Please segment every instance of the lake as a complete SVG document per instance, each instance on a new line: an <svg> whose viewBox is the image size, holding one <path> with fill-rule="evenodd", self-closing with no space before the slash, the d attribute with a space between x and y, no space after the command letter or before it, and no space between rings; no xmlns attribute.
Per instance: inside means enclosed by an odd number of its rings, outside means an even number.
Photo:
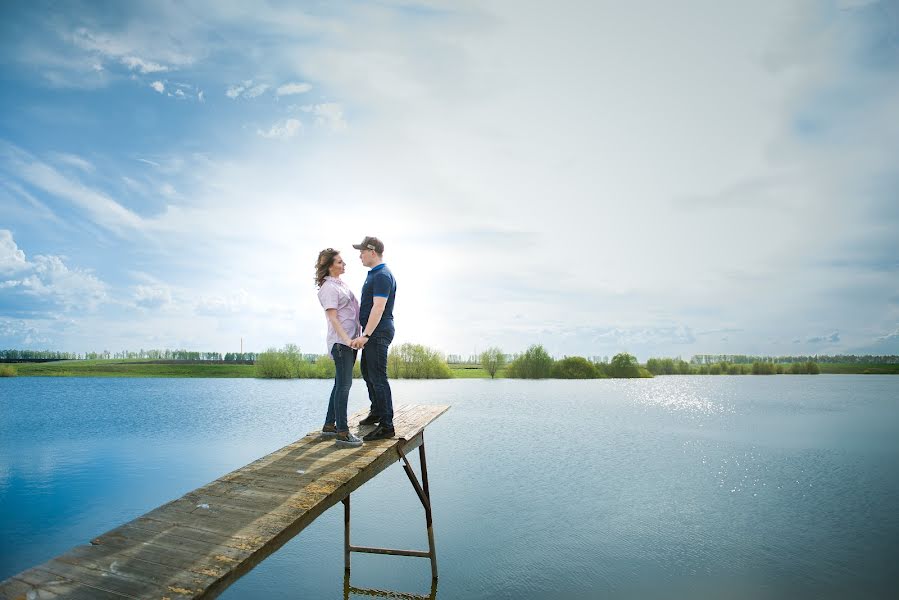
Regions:
<svg viewBox="0 0 899 600"><path fill-rule="evenodd" d="M899 422L899 376L671 376L649 380L539 381L497 380L393 381L395 403L450 404L452 408L427 429L426 437L439 571L438 598L579 598L714 597L719 598L892 597L899 586ZM320 428L331 382L314 380L38 378L0 378L0 580L31 567ZM334 598L343 596L343 510L339 503L223 594L222 598ZM427 549L423 509L399 464L387 470L353 494L353 542L358 545ZM353 554L352 586L425 594L430 590L430 567L427 559ZM350 412L367 406L363 384L356 380L350 396Z"/></svg>

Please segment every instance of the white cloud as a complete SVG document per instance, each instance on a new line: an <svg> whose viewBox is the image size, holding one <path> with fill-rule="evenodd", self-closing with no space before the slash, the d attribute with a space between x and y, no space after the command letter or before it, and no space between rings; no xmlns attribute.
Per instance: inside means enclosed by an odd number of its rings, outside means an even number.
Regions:
<svg viewBox="0 0 899 600"><path fill-rule="evenodd" d="M197 98L200 103L204 103L205 102L205 98L204 93L202 90L198 92L198 94Z"/></svg>
<svg viewBox="0 0 899 600"><path fill-rule="evenodd" d="M254 84L252 80L248 80L238 84L227 87L226 96L233 99L241 97L251 99L258 97L265 93L270 87L268 84Z"/></svg>
<svg viewBox="0 0 899 600"><path fill-rule="evenodd" d="M169 286L156 284L157 285L139 285L135 287L134 297L134 301L137 306L148 309L156 309L163 308L172 303L172 294Z"/></svg>
<svg viewBox="0 0 899 600"><path fill-rule="evenodd" d="M4 229L0 229L0 274L13 274L29 268L29 264L25 259L25 255L23 251L19 249L13 238L11 231Z"/></svg>
<svg viewBox="0 0 899 600"><path fill-rule="evenodd" d="M23 251L18 248L9 230L0 230L0 274L14 274L18 277L0 282L0 289L5 289L12 293L17 292L49 302L66 310L77 309L92 310L107 299L107 286L90 272L79 269L70 269L65 263L63 257L50 255L36 255L33 261L28 261Z"/></svg>
<svg viewBox="0 0 899 600"><path fill-rule="evenodd" d="M307 83L289 83L278 87L275 94L280 97L281 96L292 95L305 93L311 90L312 86Z"/></svg>
<svg viewBox="0 0 899 600"><path fill-rule="evenodd" d="M0 158L4 158L11 172L15 172L21 179L61 199L68 200L85 211L95 223L121 235L127 230L141 230L144 225L143 219L102 192L87 186L74 177L68 177L19 148L8 144L0 144Z"/></svg>
<svg viewBox="0 0 899 600"><path fill-rule="evenodd" d="M73 154L65 153L54 153L53 156L58 162L75 167L86 173L93 173L95 169L94 165L82 157Z"/></svg>
<svg viewBox="0 0 899 600"><path fill-rule="evenodd" d="M344 131L347 127L347 123L343 115L343 109L341 105L337 103L320 103L322 104L306 105L300 107L300 110L312 113L316 117L314 122L318 125L323 126L333 131Z"/></svg>
<svg viewBox="0 0 899 600"><path fill-rule="evenodd" d="M121 62L131 70L144 74L169 71L169 68L163 65L151 61L147 61L135 56L126 56L121 58Z"/></svg>
<svg viewBox="0 0 899 600"><path fill-rule="evenodd" d="M302 129L302 123L298 119L291 118L274 123L268 131L257 130L257 134L262 137L270 139L275 139L286 140L295 136Z"/></svg>
<svg viewBox="0 0 899 600"><path fill-rule="evenodd" d="M156 80L158 81L151 82L150 87L156 91L161 94L165 91L165 86L163 82Z"/></svg>
<svg viewBox="0 0 899 600"><path fill-rule="evenodd" d="M259 84L248 89L244 92L244 96L248 98L255 98L263 94L270 86L266 84Z"/></svg>

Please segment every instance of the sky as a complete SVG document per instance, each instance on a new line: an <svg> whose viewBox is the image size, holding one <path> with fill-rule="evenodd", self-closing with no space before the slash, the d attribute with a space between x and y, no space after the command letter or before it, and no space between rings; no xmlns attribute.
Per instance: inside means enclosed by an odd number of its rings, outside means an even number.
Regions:
<svg viewBox="0 0 899 600"><path fill-rule="evenodd" d="M161 348L232 352L296 344L305 352L325 353L326 324L313 281L314 262L321 248L338 248L349 265L344 278L358 293L367 272L351 245L372 234L385 242L384 259L398 280L395 343L412 342L464 357L495 345L512 354L539 342L553 355L609 356L626 350L640 358L702 354L899 354L899 4L894 0L818 2L554 2L488 1L267 2L155 0L151 2L2 2L0 18L0 347L88 352Z"/></svg>

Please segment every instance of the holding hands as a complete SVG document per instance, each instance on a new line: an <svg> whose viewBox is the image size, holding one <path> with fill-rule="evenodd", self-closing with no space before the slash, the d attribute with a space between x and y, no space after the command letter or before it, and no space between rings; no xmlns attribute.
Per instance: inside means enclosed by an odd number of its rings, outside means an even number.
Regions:
<svg viewBox="0 0 899 600"><path fill-rule="evenodd" d="M360 336L350 341L350 347L354 349L359 350L363 348L367 342L369 338L364 335L360 335Z"/></svg>

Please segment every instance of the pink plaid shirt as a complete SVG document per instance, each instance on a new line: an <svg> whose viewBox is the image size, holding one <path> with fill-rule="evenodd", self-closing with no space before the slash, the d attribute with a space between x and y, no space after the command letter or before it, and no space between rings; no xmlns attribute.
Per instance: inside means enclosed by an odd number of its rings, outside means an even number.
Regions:
<svg viewBox="0 0 899 600"><path fill-rule="evenodd" d="M359 321L359 303L352 291L341 279L327 275L318 293L319 301L324 309L336 309L338 320L351 339L356 337L361 333ZM326 343L329 356L334 343L345 344L329 320L327 318L328 328Z"/></svg>

